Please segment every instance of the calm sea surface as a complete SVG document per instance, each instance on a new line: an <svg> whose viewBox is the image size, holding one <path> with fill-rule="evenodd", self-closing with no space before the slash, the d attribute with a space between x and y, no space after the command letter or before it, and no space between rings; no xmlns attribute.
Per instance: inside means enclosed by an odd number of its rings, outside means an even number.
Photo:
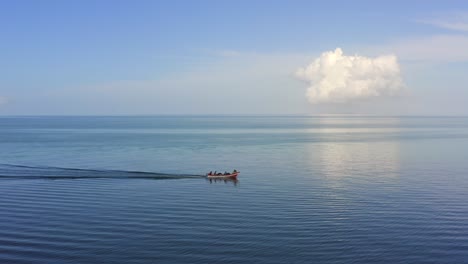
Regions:
<svg viewBox="0 0 468 264"><path fill-rule="evenodd" d="M468 263L468 117L401 117L321 116L317 117L0 117L0 263L304 263ZM238 181L209 181L201 176L209 170L224 171L234 169L241 171Z"/></svg>

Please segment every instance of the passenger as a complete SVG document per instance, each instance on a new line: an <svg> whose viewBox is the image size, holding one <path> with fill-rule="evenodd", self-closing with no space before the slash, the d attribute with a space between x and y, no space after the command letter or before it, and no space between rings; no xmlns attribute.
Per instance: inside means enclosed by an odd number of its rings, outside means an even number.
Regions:
<svg viewBox="0 0 468 264"><path fill-rule="evenodd" d="M233 174L237 173L237 170L235 168L233 171Z"/></svg>
<svg viewBox="0 0 468 264"><path fill-rule="evenodd" d="M208 174L208 175L212 175L212 171L211 170Z"/></svg>
<svg viewBox="0 0 468 264"><path fill-rule="evenodd" d="M229 174L226 170L224 174L225 175L229 175Z"/></svg>

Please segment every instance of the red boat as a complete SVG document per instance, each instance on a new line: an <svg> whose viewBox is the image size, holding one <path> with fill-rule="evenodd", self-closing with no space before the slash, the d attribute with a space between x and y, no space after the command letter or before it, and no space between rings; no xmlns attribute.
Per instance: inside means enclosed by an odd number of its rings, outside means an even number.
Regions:
<svg viewBox="0 0 468 264"><path fill-rule="evenodd" d="M220 174L222 173L214 174L206 174L207 178L212 178L210 179L217 178L237 178L237 177L240 172L238 171L228 174Z"/></svg>

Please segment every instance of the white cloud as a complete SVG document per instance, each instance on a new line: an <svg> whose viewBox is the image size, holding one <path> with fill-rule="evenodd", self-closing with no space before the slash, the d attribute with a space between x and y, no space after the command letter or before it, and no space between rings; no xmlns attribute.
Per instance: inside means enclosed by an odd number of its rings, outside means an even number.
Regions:
<svg viewBox="0 0 468 264"><path fill-rule="evenodd" d="M413 36L408 38L398 39L379 46L367 47L366 52L373 54L389 53L396 54L400 60L407 61L429 63L444 63L468 61L468 33L468 12L452 12L448 13L442 13L431 18L415 20L418 23L425 24L446 30L446 33L442 33L427 35Z"/></svg>
<svg viewBox="0 0 468 264"><path fill-rule="evenodd" d="M397 94L404 86L400 73L400 68L396 56L392 55L381 56L374 58L359 56L349 56L343 55L342 49L338 48L334 51L324 52L308 66L297 70L296 76L310 84L307 90L307 97L311 103L343 103L355 100Z"/></svg>
<svg viewBox="0 0 468 264"><path fill-rule="evenodd" d="M456 12L458 13L453 13L445 16L431 19L417 20L417 22L430 25L441 28L450 30L459 31L463 31L468 32L468 13L466 12Z"/></svg>
<svg viewBox="0 0 468 264"><path fill-rule="evenodd" d="M448 35L436 35L416 37L395 41L385 45L363 48L368 53L374 54L391 53L396 54L401 61L409 61L429 63L438 63L457 62L468 61L468 35L458 34L450 34Z"/></svg>

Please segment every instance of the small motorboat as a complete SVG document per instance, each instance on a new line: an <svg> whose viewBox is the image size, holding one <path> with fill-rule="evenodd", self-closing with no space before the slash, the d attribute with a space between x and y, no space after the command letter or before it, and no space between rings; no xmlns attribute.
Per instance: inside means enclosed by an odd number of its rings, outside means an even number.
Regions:
<svg viewBox="0 0 468 264"><path fill-rule="evenodd" d="M230 178L237 178L237 177L240 172L238 171L228 174L220 174L222 173L214 174L206 174L207 178L211 179L215 179Z"/></svg>

